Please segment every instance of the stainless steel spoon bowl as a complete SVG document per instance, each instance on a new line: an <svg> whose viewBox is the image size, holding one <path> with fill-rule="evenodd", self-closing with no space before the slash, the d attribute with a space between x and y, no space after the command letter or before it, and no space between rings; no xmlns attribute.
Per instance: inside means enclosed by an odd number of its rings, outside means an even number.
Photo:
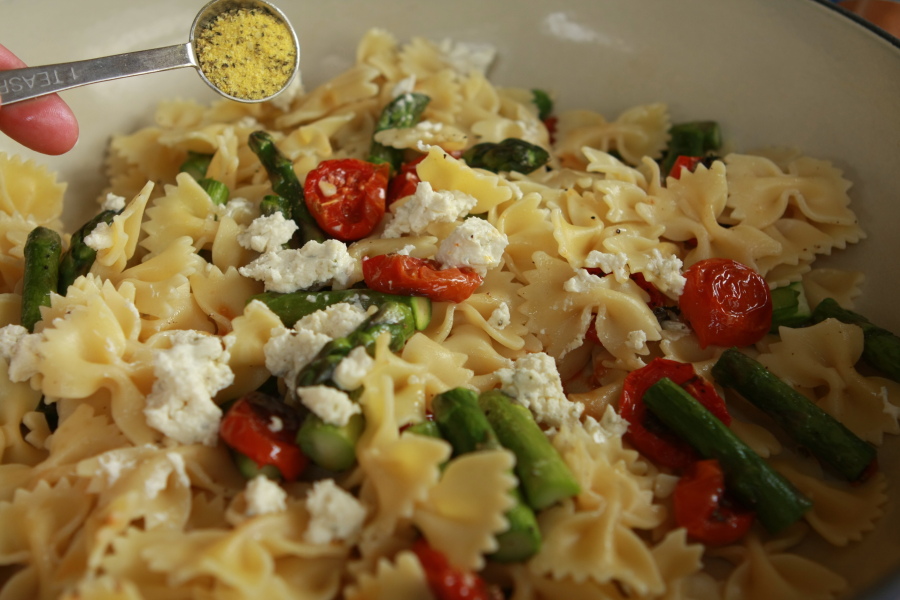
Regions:
<svg viewBox="0 0 900 600"><path fill-rule="evenodd" d="M288 86L299 71L300 48L296 33L283 13L276 7L263 0L213 0L201 9L192 24L188 43L79 61L0 71L0 105L6 105L98 82L186 67L194 67L206 83L221 95L239 102L260 102L272 98ZM203 71L197 58L194 45L201 31L223 13L240 8L265 10L285 25L290 34L294 49L294 63L292 73L281 88L271 95L251 99L233 96L216 86Z"/></svg>

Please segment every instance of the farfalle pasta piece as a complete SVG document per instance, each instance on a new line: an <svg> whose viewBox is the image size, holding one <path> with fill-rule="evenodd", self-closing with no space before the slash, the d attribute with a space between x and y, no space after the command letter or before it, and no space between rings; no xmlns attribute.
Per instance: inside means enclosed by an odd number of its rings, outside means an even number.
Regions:
<svg viewBox="0 0 900 600"><path fill-rule="evenodd" d="M581 156L581 148L588 147L607 152L615 149L629 164L638 164L643 156L658 158L667 143L670 123L667 105L657 103L634 107L625 111L611 123L598 113L586 110L565 111L559 115L557 139L555 146L558 153L575 157Z"/></svg>
<svg viewBox="0 0 900 600"><path fill-rule="evenodd" d="M550 221L550 210L543 205L543 197L536 192L527 194L499 212L494 226L509 239L504 258L506 266L520 281L524 272L533 268L532 256L539 251L551 256L559 256L558 245L553 233L553 227Z"/></svg>
<svg viewBox="0 0 900 600"><path fill-rule="evenodd" d="M237 397L256 389L272 375L265 366L265 345L271 337L273 330L282 325L280 318L263 303L258 301L251 301L244 307L242 312L230 322L231 330L225 337L230 356L228 366L234 374L234 383L218 393L216 399L220 402Z"/></svg>
<svg viewBox="0 0 900 600"><path fill-rule="evenodd" d="M97 251L96 257L91 267L90 272L98 277L107 278L115 276L122 272L134 256L138 246L144 212L155 184L149 180L141 190L112 221L105 236L109 243Z"/></svg>
<svg viewBox="0 0 900 600"><path fill-rule="evenodd" d="M428 153L424 160L417 165L417 172L421 181L430 183L435 190L456 190L470 195L478 201L470 212L476 214L485 212L508 200L512 197L512 191L509 187L502 184L499 176L480 170L473 169L438 148L434 147L429 149Z"/></svg>
<svg viewBox="0 0 900 600"><path fill-rule="evenodd" d="M757 228L750 225L725 226L718 220L725 210L728 191L725 164L716 160L709 169L700 164L693 173L684 173L679 180L670 179L668 187L658 193L653 204L644 204L638 207L639 212L649 224L665 225L665 237L674 241L696 240L696 247L690 250L684 258L686 268L700 260L714 256L730 258L756 269L758 259L778 254L782 249L780 244Z"/></svg>
<svg viewBox="0 0 900 600"><path fill-rule="evenodd" d="M516 484L516 478L510 473L516 459L510 452L502 449L481 451L461 455L448 463L438 484L430 490L427 500L418 506L412 519L432 547L444 553L450 563L464 569L479 570L485 564L484 555L497 549L496 535L509 526L503 514L512 506L513 500L509 492Z"/></svg>
<svg viewBox="0 0 900 600"><path fill-rule="evenodd" d="M275 119L275 127L279 129L287 129L310 122L325 116L342 106L373 97L378 93L379 89L376 80L380 75L379 71L371 66L363 65L355 65L340 75L326 82L306 95L293 106L291 111Z"/></svg>
<svg viewBox="0 0 900 600"><path fill-rule="evenodd" d="M205 261L197 255L189 237L183 237L175 240L162 252L153 256L147 256L144 261L126 269L111 279L119 285L128 284L134 288L134 303L142 317L142 329L141 340L161 331L177 329L195 329L213 332L215 328L205 312L200 308L192 292L189 277L199 271L205 265Z"/></svg>
<svg viewBox="0 0 900 600"><path fill-rule="evenodd" d="M66 184L57 182L56 176L45 167L33 161L21 159L21 157L0 152L0 211L8 216L19 215L37 224L59 229L61 225L59 219L62 214L63 195L66 189Z"/></svg>
<svg viewBox="0 0 900 600"><path fill-rule="evenodd" d="M751 533L745 541L736 567L725 581L723 600L792 600L798 598L807 598L819 600L827 600L835 598L846 589L847 581L825 567L809 559L782 550L776 546L768 549L755 534Z"/></svg>
<svg viewBox="0 0 900 600"><path fill-rule="evenodd" d="M26 415L36 409L41 398L40 393L32 389L27 382L12 383L8 375L8 365L0 359L0 396L3 400L0 404L0 464L9 464L13 463L29 465L34 465L44 459L46 454L42 449L29 443L27 431L23 431Z"/></svg>
<svg viewBox="0 0 900 600"><path fill-rule="evenodd" d="M836 546L845 546L851 542L858 541L867 533L874 529L879 519L883 516L887 500L886 489L886 477L879 471L863 483L855 485L839 482L830 482L823 480L821 471L813 475L802 472L786 461L781 460L773 463L773 467L787 479L805 496L813 500L813 507L803 516L807 523L828 542Z"/></svg>
<svg viewBox="0 0 900 600"><path fill-rule="evenodd" d="M842 323L832 318L812 326L798 329L780 327L781 342L770 345L768 352L760 355L757 359L772 372L807 395L813 397L818 405L863 439L881 445L884 433L900 434L898 422L900 408L889 400L900 395L900 384L878 377L866 377L854 368L863 352L863 334L859 327Z"/></svg>
<svg viewBox="0 0 900 600"><path fill-rule="evenodd" d="M809 305L813 307L826 298L833 298L842 306L850 309L854 309L854 301L861 293L861 286L865 279L863 272L829 268L814 268L802 276L802 283Z"/></svg>
<svg viewBox="0 0 900 600"><path fill-rule="evenodd" d="M534 259L536 269L525 274L528 284L520 293L526 300L521 309L529 316L529 327L539 331L538 337L542 340L548 353L558 358L581 344L591 320L595 321L597 335L606 350L615 356L617 368L638 368L644 364L638 355L646 355L649 351L645 343L661 339L659 322L648 307L642 291L630 279L620 283L613 277L598 277L583 270L573 271L561 261L536 252Z"/></svg>
<svg viewBox="0 0 900 600"><path fill-rule="evenodd" d="M192 176L186 173L181 173L176 178L176 185L165 185L165 196L156 200L146 210L147 218L142 227L147 236L141 241L141 246L147 250L150 257L163 252L176 240L183 237L189 237L197 251L210 246L218 228L217 213L209 196Z"/></svg>
<svg viewBox="0 0 900 600"><path fill-rule="evenodd" d="M618 506L612 503L589 510L579 510L574 502L569 501L544 511L539 516L539 521L544 537L541 549L529 562L529 569L536 573L556 579L570 578L579 583L589 580L602 585L616 582L643 595L657 595L664 591L664 582L651 550L637 533L626 525L617 522L619 515Z"/></svg>
<svg viewBox="0 0 900 600"><path fill-rule="evenodd" d="M215 266L211 266L204 271L195 272L188 277L195 301L201 310L216 324L218 333L222 335L229 333L233 327L232 322L239 315L243 314L245 307L252 296L263 292L263 286L260 282L240 275L236 268L230 267L224 272Z"/></svg>
<svg viewBox="0 0 900 600"><path fill-rule="evenodd" d="M784 216L789 206L794 206L808 221L837 225L857 225L857 217L848 207L850 199L847 193L851 183L842 177L842 173L828 162L807 157L799 157L792 160L784 171L769 159L752 155L730 154L723 158L727 166L728 204L732 209L731 216L739 222L763 229Z"/></svg>
<svg viewBox="0 0 900 600"><path fill-rule="evenodd" d="M56 398L87 398L102 389L111 393L112 417L133 443L145 443L155 439L155 435L147 426L141 414L133 407L143 407L143 395L149 392L153 380L149 349L140 342L140 317L134 305L134 289L126 284L118 291L109 281L100 286L93 278L79 278L64 298L54 298L50 313L53 325L43 330L44 340L40 347L39 385L44 394ZM62 318L54 318L59 313Z"/></svg>
<svg viewBox="0 0 900 600"><path fill-rule="evenodd" d="M434 598L430 589L424 570L415 555L407 551L397 555L393 561L382 560L378 562L375 572L371 574L362 574L347 590L345 596L347 600L372 600L378 598L390 598L394 600L430 600Z"/></svg>
<svg viewBox="0 0 900 600"><path fill-rule="evenodd" d="M60 567L90 509L90 498L84 493L85 483L64 478L53 484L41 481L32 490L18 489L10 502L0 502L0 518L3 534L0 538L0 560L3 564L24 567L12 581L5 582L3 593L22 593L24 597L56 597L63 591L64 582Z"/></svg>
<svg viewBox="0 0 900 600"><path fill-rule="evenodd" d="M21 285L24 271L24 247L29 233L35 228L36 224L19 215L10 215L4 212L0 212L0 289L4 293L16 292Z"/></svg>

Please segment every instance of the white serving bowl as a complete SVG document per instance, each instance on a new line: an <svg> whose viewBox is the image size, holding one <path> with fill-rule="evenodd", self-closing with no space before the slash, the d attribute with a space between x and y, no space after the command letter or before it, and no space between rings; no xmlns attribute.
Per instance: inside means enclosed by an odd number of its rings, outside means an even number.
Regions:
<svg viewBox="0 0 900 600"><path fill-rule="evenodd" d="M612 117L632 105L661 101L669 104L673 120L712 119L720 122L730 147L740 150L772 145L796 147L811 156L832 160L852 182L853 207L870 237L829 260L832 264L864 269L867 279L856 308L884 326L900 333L900 311L895 310L900 290L900 197L900 43L821 0L561 0L550 2L536 0L427 2L420 0L334 0L323 2L275 1L296 27L302 45L301 68L307 90L351 64L358 39L372 26L387 29L403 40L413 36L495 44L500 54L490 77L503 86L538 87L555 91L559 109L589 107ZM33 66L187 42L191 21L205 0L78 0L0 0L0 42ZM35 158L58 172L68 184L66 217L74 223L95 205L91 204L103 185L102 157L109 135L146 125L158 100L185 96L209 101L215 96L191 69L182 70L94 85L63 93L81 122L81 138L73 152L54 159L36 155L0 136L0 150ZM887 513L872 536L850 547L822 551L822 560L845 576L858 594L900 568L900 495L894 489ZM899 445L893 442L881 450L882 465L900 481ZM900 598L900 584L888 582L888 587L865 595L872 598Z"/></svg>

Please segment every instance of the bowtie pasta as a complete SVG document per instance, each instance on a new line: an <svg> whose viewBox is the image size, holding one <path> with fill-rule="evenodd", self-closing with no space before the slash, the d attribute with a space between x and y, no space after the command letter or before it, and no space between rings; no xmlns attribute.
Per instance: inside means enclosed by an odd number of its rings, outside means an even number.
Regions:
<svg viewBox="0 0 900 600"><path fill-rule="evenodd" d="M815 259L865 237L850 206L849 183L834 164L787 150L724 154L668 178L661 168L673 122L665 104L638 105L611 120L587 108L542 115L532 90L498 88L485 77L493 50L417 39L402 43L376 29L361 39L353 66L309 92L296 87L268 104L166 102L158 108L153 126L112 138L106 165L109 184L96 208L109 217L80 236L62 234L63 248L80 243L96 252L88 268L51 294L33 327L23 327L27 241L37 226L60 233L64 183L35 163L0 154L0 534L0 598L348 598L437 598L417 543L420 539L455 567L515 600L574 598L837 598L848 590L845 578L796 549L810 538L845 547L874 529L886 505L886 476L877 472L858 486L841 481L791 444L733 392L718 391L737 406L729 429L812 502L801 521L773 535L757 522L741 539L719 546L702 544L675 522L672 505L679 473L635 451L619 408L625 377L660 357L688 364L708 382L726 346L702 343L676 309L688 268L710 258L730 258L757 272L772 289L799 282L812 307L829 297L850 308L862 282L861 273L814 267ZM437 397L459 388L478 394L500 389L525 407L572 478L575 491L534 509L541 544L525 560L497 561L498 539L509 527L518 454L499 443L461 454L445 437L418 434ZM860 328L832 319L764 335L741 349L871 445L898 433L898 383L856 367L865 343ZM250 141L264 131L303 183L325 161L368 158L374 149L412 161L413 186L360 238L290 244L298 226L282 212L262 210L278 187ZM288 322L262 298L274 293L356 292L368 283L362 262L387 255L460 269L476 286L465 299L432 301L430 320L394 349L387 334L343 359L328 385L308 385L308 367L334 339L346 339L381 310L354 301L330 303ZM241 399L260 394L286 399L265 424L270 433L292 431L289 421L311 413L335 427L363 422L348 463L332 470L310 465L289 477L244 476L225 437L224 414ZM549 152L545 164L529 172L471 167L465 153L474 146L513 138ZM388 103L415 94L429 100L417 122L386 126L378 120ZM200 178L183 165L195 157L207 157ZM229 199L215 201L209 179L224 185ZM316 187L326 203L337 191L325 180ZM648 304L650 289L667 309L654 311ZM282 451L300 453L290 438Z"/></svg>

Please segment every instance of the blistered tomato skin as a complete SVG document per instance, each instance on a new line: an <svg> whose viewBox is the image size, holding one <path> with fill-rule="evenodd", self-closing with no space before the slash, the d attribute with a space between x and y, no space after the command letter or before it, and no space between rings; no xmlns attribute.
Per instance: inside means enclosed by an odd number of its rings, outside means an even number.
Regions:
<svg viewBox="0 0 900 600"><path fill-rule="evenodd" d="M377 165L356 159L335 159L323 161L307 175L304 187L305 201L313 217L321 228L334 238L346 242L359 240L371 233L385 214L389 170L387 165Z"/></svg>
<svg viewBox="0 0 900 600"><path fill-rule="evenodd" d="M770 329L772 317L772 301L768 285L760 275L750 268L734 260L721 258L711 258L697 262L684 273L686 280L684 291L679 300L679 307L683 315L695 332L702 348L712 345L725 346L746 346L761 340Z"/></svg>
<svg viewBox="0 0 900 600"><path fill-rule="evenodd" d="M458 303L467 299L482 284L483 278L470 267L452 268L443 268L435 261L397 254L390 254L362 258L362 269L365 282L370 289L391 294L421 296L426 297L436 302L444 301Z"/></svg>

